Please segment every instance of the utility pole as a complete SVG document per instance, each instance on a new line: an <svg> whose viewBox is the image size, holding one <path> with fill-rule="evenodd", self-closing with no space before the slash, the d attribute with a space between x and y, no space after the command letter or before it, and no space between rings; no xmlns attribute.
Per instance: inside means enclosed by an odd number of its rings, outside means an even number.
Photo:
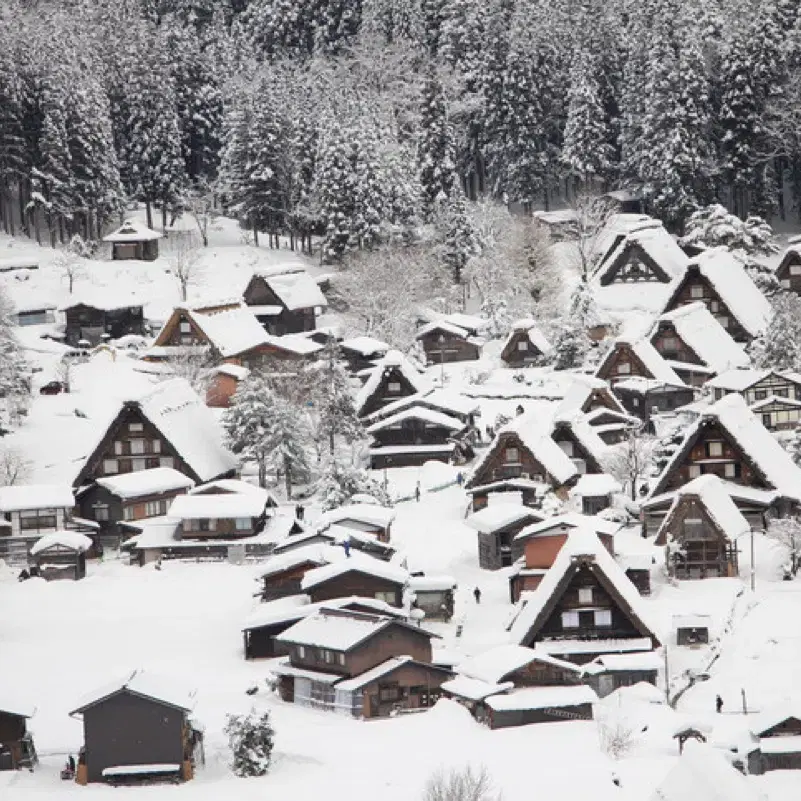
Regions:
<svg viewBox="0 0 801 801"><path fill-rule="evenodd" d="M750 583L751 591L755 592L755 560L754 537L753 527L750 531ZM744 691L743 692L743 698L745 698Z"/></svg>
<svg viewBox="0 0 801 801"><path fill-rule="evenodd" d="M670 680L668 656L668 651L667 646L663 646L664 667L665 681L665 693L666 703L670 706Z"/></svg>
<svg viewBox="0 0 801 801"><path fill-rule="evenodd" d="M445 383L444 368L444 363L445 359L444 354L444 350L445 338L443 334L440 334L438 338L438 343L440 347L441 384L441 386L444 390Z"/></svg>

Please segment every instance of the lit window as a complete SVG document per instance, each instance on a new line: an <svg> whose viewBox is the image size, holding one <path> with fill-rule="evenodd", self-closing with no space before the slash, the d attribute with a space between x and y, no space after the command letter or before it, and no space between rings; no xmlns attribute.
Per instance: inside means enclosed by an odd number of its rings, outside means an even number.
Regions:
<svg viewBox="0 0 801 801"><path fill-rule="evenodd" d="M304 659L306 655L306 650L304 646L298 646L297 652L298 656L300 659Z"/></svg>
<svg viewBox="0 0 801 801"><path fill-rule="evenodd" d="M168 456L166 457L161 457L159 460L159 466L162 467L173 468L174 464L173 463L173 458Z"/></svg>
<svg viewBox="0 0 801 801"><path fill-rule="evenodd" d="M341 652L337 654L337 660L340 665L344 666L345 664L345 654Z"/></svg>
<svg viewBox="0 0 801 801"><path fill-rule="evenodd" d="M631 366L629 362L620 362L617 366L617 373L620 374L627 375L631 373Z"/></svg>
<svg viewBox="0 0 801 801"><path fill-rule="evenodd" d="M522 351L527 351L528 349L528 344L526 341L522 340L523 341L518 341L517 346L517 350Z"/></svg>
<svg viewBox="0 0 801 801"><path fill-rule="evenodd" d="M141 455L145 453L145 440L141 439L131 439L130 442L130 453L134 455Z"/></svg>
<svg viewBox="0 0 801 801"><path fill-rule="evenodd" d="M690 478L695 478L701 476L701 469L700 465L690 465L688 470L688 474Z"/></svg>
<svg viewBox="0 0 801 801"><path fill-rule="evenodd" d="M727 478L736 478L736 465L733 463L728 463L724 465L724 476Z"/></svg>
<svg viewBox="0 0 801 801"><path fill-rule="evenodd" d="M400 382L393 381L388 383L388 391L391 393L397 393L401 391L401 386Z"/></svg>
<svg viewBox="0 0 801 801"><path fill-rule="evenodd" d="M797 264L794 264L790 266L790 270L789 271L791 275L801 275L801 265Z"/></svg>
<svg viewBox="0 0 801 801"><path fill-rule="evenodd" d="M100 504L93 507L94 511L94 519L100 522L104 522L109 520L109 507L106 505Z"/></svg>
<svg viewBox="0 0 801 801"><path fill-rule="evenodd" d="M122 455L123 451L123 443L120 441L115 441L114 444L114 454L120 456L118 455Z"/></svg>
<svg viewBox="0 0 801 801"><path fill-rule="evenodd" d="M159 501L151 501L146 503L145 512L147 517L153 517L162 514L162 508L165 502Z"/></svg>
<svg viewBox="0 0 801 801"><path fill-rule="evenodd" d="M709 457L723 457L723 442L713 441L708 443L707 444L707 448Z"/></svg>
<svg viewBox="0 0 801 801"><path fill-rule="evenodd" d="M191 333L192 330L190 321L183 320L180 324L180 329L181 333Z"/></svg>
<svg viewBox="0 0 801 801"><path fill-rule="evenodd" d="M158 455L161 451L161 441L158 439L151 441L151 452Z"/></svg>
<svg viewBox="0 0 801 801"><path fill-rule="evenodd" d="M392 605L394 605L396 601L396 592L385 592L379 591L374 594L375 599L386 603Z"/></svg>
<svg viewBox="0 0 801 801"><path fill-rule="evenodd" d="M134 519L134 506L124 506L123 509L123 520L129 521Z"/></svg>

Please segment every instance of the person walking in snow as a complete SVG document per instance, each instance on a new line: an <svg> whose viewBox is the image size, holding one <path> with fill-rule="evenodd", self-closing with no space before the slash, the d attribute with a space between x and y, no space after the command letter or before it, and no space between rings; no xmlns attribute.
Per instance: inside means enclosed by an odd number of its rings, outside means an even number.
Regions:
<svg viewBox="0 0 801 801"><path fill-rule="evenodd" d="M722 711L723 705L723 700L720 695L717 695L716 698L715 704L716 708L716 711L719 715Z"/></svg>
<svg viewBox="0 0 801 801"><path fill-rule="evenodd" d="M460 470L457 474L456 481L458 486L461 487L463 483L464 478L463 474Z"/></svg>
<svg viewBox="0 0 801 801"><path fill-rule="evenodd" d="M421 494L419 481L418 482L415 489L415 498L418 503L419 503Z"/></svg>
<svg viewBox="0 0 801 801"><path fill-rule="evenodd" d="M480 604L481 598L481 590L477 587L476 586L473 592L476 604Z"/></svg>

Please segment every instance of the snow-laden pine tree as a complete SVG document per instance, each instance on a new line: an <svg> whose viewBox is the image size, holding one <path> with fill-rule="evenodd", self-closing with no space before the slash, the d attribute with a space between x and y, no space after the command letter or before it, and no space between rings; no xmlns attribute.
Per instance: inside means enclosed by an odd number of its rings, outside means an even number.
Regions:
<svg viewBox="0 0 801 801"><path fill-rule="evenodd" d="M363 116L352 133L351 144L351 158L354 192L353 203L352 244L360 249L373 247L378 243L384 217L384 197L383 174L378 137L373 120Z"/></svg>
<svg viewBox="0 0 801 801"><path fill-rule="evenodd" d="M441 210L439 222L442 242L439 249L442 260L450 270L455 284L462 284L465 267L469 260L479 252L479 245L477 233L468 214L464 194L456 189L449 201Z"/></svg>
<svg viewBox="0 0 801 801"><path fill-rule="evenodd" d="M772 317L766 328L750 345L750 354L755 367L762 369L797 371L801 370L801 297L790 292L780 292L771 299L773 310Z"/></svg>
<svg viewBox="0 0 801 801"><path fill-rule="evenodd" d="M23 122L24 115L21 102L22 82L20 74L20 64L16 51L20 43L14 40L12 33L14 29L4 17L4 12L0 8L0 219L6 232L13 235L15 231L13 201L11 191L23 178L27 172L29 158L26 149Z"/></svg>
<svg viewBox="0 0 801 801"><path fill-rule="evenodd" d="M317 208L325 231L322 246L322 257L327 263L340 261L354 238L354 201L356 192L355 177L351 155L352 143L348 131L340 124L330 124L321 136L316 161L314 194Z"/></svg>
<svg viewBox="0 0 801 801"><path fill-rule="evenodd" d="M425 218L430 220L435 213L438 205L447 202L455 188L455 141L453 127L449 118L442 84L435 71L431 70L426 77L423 93L418 150L422 196L422 208Z"/></svg>
<svg viewBox="0 0 801 801"><path fill-rule="evenodd" d="M231 769L238 777L257 777L266 775L270 767L275 735L269 711L258 712L252 709L247 715L228 715L224 731L228 738L232 758Z"/></svg>
<svg viewBox="0 0 801 801"><path fill-rule="evenodd" d="M323 511L337 508L348 503L354 495L367 495L371 497L380 505L388 507L392 505L385 487L375 479L366 471L340 460L333 459L328 461L324 470L317 484L317 493L321 501L321 507Z"/></svg>
<svg viewBox="0 0 801 801"><path fill-rule="evenodd" d="M0 286L0 429L6 429L17 422L19 414L27 407L30 397L26 376L27 366L19 343L16 337L12 320L14 308L4 289Z"/></svg>

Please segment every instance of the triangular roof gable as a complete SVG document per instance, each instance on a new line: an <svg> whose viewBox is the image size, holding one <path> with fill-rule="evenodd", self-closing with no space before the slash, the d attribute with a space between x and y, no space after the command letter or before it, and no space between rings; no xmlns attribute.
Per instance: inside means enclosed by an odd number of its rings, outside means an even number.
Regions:
<svg viewBox="0 0 801 801"><path fill-rule="evenodd" d="M70 712L69 715L83 714L87 710L102 704L115 697L122 695L128 695L149 701L155 704L168 707L186 712L190 712L191 708L177 704L136 691L126 686L123 686Z"/></svg>
<svg viewBox="0 0 801 801"><path fill-rule="evenodd" d="M182 306L174 307L172 312L161 328L154 341L153 347L169 345L174 333L181 322L185 321L189 323L191 328L193 337L203 344L211 346L212 344L205 333L197 323L194 316L188 308Z"/></svg>
<svg viewBox="0 0 801 801"><path fill-rule="evenodd" d="M305 593L311 591L340 579L344 576L356 574L373 580L378 579L390 584L403 588L406 582L398 578L394 578L384 575L379 575L369 572L367 568L363 568L358 566L354 566L330 576L317 581L312 585L304 589ZM374 558L373 561L379 561ZM327 565L322 566L327 568Z"/></svg>
<svg viewBox="0 0 801 801"><path fill-rule="evenodd" d="M538 356L546 356L551 352L552 348L543 335L535 323L532 320L529 325L525 326L516 327L510 332L502 349L500 357L503 361L507 361L511 355L517 351L517 343L521 341L525 341L535 349ZM536 333L532 336L532 330Z"/></svg>
<svg viewBox="0 0 801 801"><path fill-rule="evenodd" d="M719 521L716 516L712 514L704 499L702 494L685 493L677 492L672 504L661 524L653 544L663 546L667 544L669 532L677 517L683 514L686 506L690 503L697 503L700 507L700 512L706 522L716 531L721 542L728 542L730 538L723 527L723 521ZM736 514L742 516L733 501L729 498Z"/></svg>
<svg viewBox="0 0 801 801"><path fill-rule="evenodd" d="M534 643L538 634L553 613L556 607L582 569L589 569L613 601L619 612L625 616L636 630L644 637L649 637L656 642L656 635L622 596L615 582L611 580L594 555L568 555L561 565L562 573L549 596L530 625L520 644L530 646ZM559 569L557 560L549 570Z"/></svg>
<svg viewBox="0 0 801 801"><path fill-rule="evenodd" d="M552 437L557 444L563 439L568 439L580 450L579 456L585 460L592 471L603 472L602 461L607 451L608 447L587 422L583 420L573 419L556 420L552 433Z"/></svg>
<svg viewBox="0 0 801 801"><path fill-rule="evenodd" d="M630 261L632 257L637 257L647 268L657 281L661 283L669 283L673 277L658 263L640 242L635 239L628 238L618 244L618 251L608 258L606 264L601 267L597 274L601 286L606 286L613 282L618 273L624 265Z"/></svg>
<svg viewBox="0 0 801 801"><path fill-rule="evenodd" d="M600 388L592 388L586 399L581 406L581 411L586 414L599 408L603 408L629 416L620 400L614 394L609 387L604 387Z"/></svg>
<svg viewBox="0 0 801 801"><path fill-rule="evenodd" d="M638 372L633 371L627 375L635 376L639 376L653 380L655 380L655 376L648 369L642 360L628 341L615 341L612 346L596 370L595 375L596 377L608 380L614 366L620 359L624 352L628 353L629 359Z"/></svg>
<svg viewBox="0 0 801 801"><path fill-rule="evenodd" d="M801 248L796 245L791 245L786 250L776 270L776 277L780 280L789 277L788 273L791 265L801 265Z"/></svg>
<svg viewBox="0 0 801 801"><path fill-rule="evenodd" d="M355 402L357 415L364 416L378 410L371 408L377 399L387 394L387 386L392 380L400 383L405 396L415 395L423 391L426 387L426 381L424 377L415 371L411 364L398 351L390 351L371 371L365 383L357 394ZM393 400L398 397L394 395Z"/></svg>

